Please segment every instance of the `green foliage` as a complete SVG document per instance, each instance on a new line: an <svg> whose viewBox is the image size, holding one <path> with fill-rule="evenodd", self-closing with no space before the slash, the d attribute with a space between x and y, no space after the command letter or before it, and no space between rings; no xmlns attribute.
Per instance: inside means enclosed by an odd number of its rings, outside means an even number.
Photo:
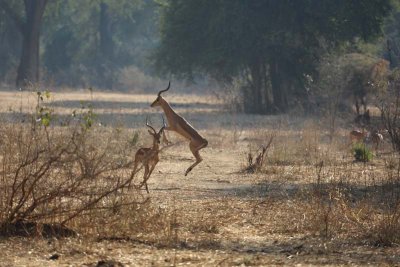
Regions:
<svg viewBox="0 0 400 267"><path fill-rule="evenodd" d="M391 68L395 68L400 66L400 32L399 28L400 22L400 2L395 0L393 2L394 7L394 11L390 17L386 21L384 31L385 29L385 42L382 42L380 47L382 51L385 56L390 62Z"/></svg>
<svg viewBox="0 0 400 267"><path fill-rule="evenodd" d="M362 98L368 95L378 96L382 95L387 91L388 69L385 68L381 69L379 75L373 75L372 69L378 62L382 62L380 58L372 55L360 53L347 53L345 54L336 52L325 55L319 67L319 76L317 80L310 84L310 95L313 95L319 105L317 111L323 111L320 109L326 109L327 115L334 115L338 112L352 112L350 105L343 105L344 101L350 102L349 99L353 100L355 95ZM377 100L372 97L367 100L373 102Z"/></svg>
<svg viewBox="0 0 400 267"><path fill-rule="evenodd" d="M81 101L81 109L77 111L78 110L74 110L72 113L72 117L76 119L80 124L82 129L86 131L87 130L91 128L97 120L98 116L97 115L93 110L93 106L91 104L85 105L85 102Z"/></svg>
<svg viewBox="0 0 400 267"><path fill-rule="evenodd" d="M372 151L368 148L367 148L365 144L361 143L355 143L352 149L354 157L356 161L367 162L371 161L373 159L373 155Z"/></svg>
<svg viewBox="0 0 400 267"><path fill-rule="evenodd" d="M46 90L47 91L38 91L36 92L37 96L36 117L36 121L45 127L49 127L51 122L53 118L53 109L44 105L45 103L44 101L50 99L51 95L50 91Z"/></svg>
<svg viewBox="0 0 400 267"><path fill-rule="evenodd" d="M95 121L97 117L98 116L94 113L92 108L91 107L84 113L83 114L83 124L81 125L87 129L91 127Z"/></svg>
<svg viewBox="0 0 400 267"><path fill-rule="evenodd" d="M153 44L155 32L155 5L152 0L124 0L120 1L102 0L94 1L58 1L49 7L46 14L43 32L45 36L44 41L45 50L43 54L45 66L49 73L58 83L73 86L88 84L103 88L111 89L115 86L119 71L126 66L134 64L145 68L145 58ZM59 53L60 49L64 53Z"/></svg>
<svg viewBox="0 0 400 267"><path fill-rule="evenodd" d="M156 38L156 3L152 0L122 0L118 1L106 0L81 1L77 0L65 1L56 0L47 2L41 30L41 42L40 53L43 58L43 68L46 72L45 80L55 81L57 85L82 86L89 84L104 88L111 88L115 85L119 70L128 65L134 64L144 69L147 61L146 57L150 49L154 46ZM17 17L21 22L25 21L25 11L24 4L31 1L13 0L0 0L0 59L2 63L0 67L0 81L7 78L14 80L20 56L22 38L19 27L15 23Z"/></svg>
<svg viewBox="0 0 400 267"><path fill-rule="evenodd" d="M161 72L191 79L198 73L205 73L225 82L230 82L239 76L244 82L243 93L248 100L247 107L249 112L264 113L274 111L285 111L288 107L292 97L307 95L306 85L307 77L316 75L317 64L322 55L332 48L355 39L371 40L379 36L383 20L390 10L390 0L368 1L347 1L313 0L251 1L233 0L209 1L187 0L169 0L163 8L161 26L161 43L155 55L157 65Z"/></svg>
<svg viewBox="0 0 400 267"><path fill-rule="evenodd" d="M161 38L161 44L155 52L154 64L161 72L191 79L200 73L206 73L223 82L240 81L242 92L248 102L247 106L258 108L252 112L262 113L285 110L293 99L307 96L307 77L316 77L316 68L322 55L331 48L343 44L353 43L359 40L371 41L380 34L383 20L390 8L390 0L347 1L313 0L272 0L254 1L232 0L211 1L199 0L121 0L65 1L48 1L41 29L41 43L40 52L45 73L43 80L53 82L57 85L80 86L91 85L106 88L116 87L121 69L134 65L147 75L150 71L149 54ZM14 78L20 54L22 38L11 16L0 6L0 79L9 81ZM24 18L24 0L0 0L9 5L17 17ZM398 16L385 26L391 40L398 40ZM161 13L161 37L156 31Z"/></svg>
<svg viewBox="0 0 400 267"><path fill-rule="evenodd" d="M129 140L129 144L132 146L136 146L139 140L139 133L137 132L135 132L132 138Z"/></svg>

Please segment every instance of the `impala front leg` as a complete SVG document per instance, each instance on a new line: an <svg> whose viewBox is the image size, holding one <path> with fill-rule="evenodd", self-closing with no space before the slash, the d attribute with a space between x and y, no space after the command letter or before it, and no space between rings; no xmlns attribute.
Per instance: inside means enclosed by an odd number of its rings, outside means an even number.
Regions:
<svg viewBox="0 0 400 267"><path fill-rule="evenodd" d="M165 132L165 130L171 131L173 130L169 127L166 127L163 132L163 143L167 145L171 145L173 143L167 139Z"/></svg>

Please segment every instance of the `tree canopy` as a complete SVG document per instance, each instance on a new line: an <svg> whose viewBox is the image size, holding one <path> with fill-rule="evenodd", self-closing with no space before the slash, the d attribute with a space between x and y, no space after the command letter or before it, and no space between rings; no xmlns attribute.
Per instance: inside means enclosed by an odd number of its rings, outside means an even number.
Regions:
<svg viewBox="0 0 400 267"><path fill-rule="evenodd" d="M156 29L155 19L156 5L153 0L123 0L119 1L103 0L88 1L6 0L0 0L0 58L4 64L0 68L0 78L6 78L10 69L17 65L26 71L18 71L17 84L22 86L25 80L35 84L40 80L52 80L59 84L74 86L89 84L103 88L113 88L116 78L118 69L128 65L135 64L144 67L145 55L152 47L155 39ZM39 79L39 70L44 70L47 76ZM40 16L34 16L36 8L41 10Z"/></svg>
<svg viewBox="0 0 400 267"><path fill-rule="evenodd" d="M357 38L369 41L380 35L382 24L391 7L390 0L369 0L365 1L347 0L332 1L328 0L283 0L279 1L269 0L258 1L224 0L213 1L207 0L167 0L164 5L161 24L161 42L155 55L157 65L162 72L176 75L180 77L190 78L197 74L208 74L221 81L230 82L238 78L243 82L244 106L245 112L260 113L282 112L287 110L292 100L290 96L307 95L306 86L308 77L315 76L317 63L323 54L333 48L348 42L355 42Z"/></svg>
<svg viewBox="0 0 400 267"><path fill-rule="evenodd" d="M144 80L156 70L163 74L185 79L199 79L211 77L224 84L239 89L241 102L240 106L245 112L266 114L283 112L298 104L306 104L310 96L310 83L318 80L322 60L332 52L345 51L353 53L364 53L360 49L361 43L379 40L380 44L374 46L375 52L372 56L385 57L394 68L399 65L400 53L398 24L400 19L399 13L389 17L391 9L400 10L398 0L260 0L254 1L232 0L97 0L85 1L71 0L67 1L29 0L0 0L0 81L9 83L16 80L18 85L28 82L77 87L95 86L104 89L120 89L123 81L131 88L134 80ZM385 32L385 39L378 40L383 28Z"/></svg>

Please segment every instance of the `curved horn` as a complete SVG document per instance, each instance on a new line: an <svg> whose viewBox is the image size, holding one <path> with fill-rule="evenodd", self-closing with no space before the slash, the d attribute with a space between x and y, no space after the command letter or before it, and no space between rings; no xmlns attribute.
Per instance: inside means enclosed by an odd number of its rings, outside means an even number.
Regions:
<svg viewBox="0 0 400 267"><path fill-rule="evenodd" d="M155 129L150 125L149 126L148 120L148 116L146 116L146 126L153 130L154 133L156 133Z"/></svg>
<svg viewBox="0 0 400 267"><path fill-rule="evenodd" d="M170 88L170 84L171 86L170 80L168 86L166 89L159 91L158 96L159 96L164 92L168 91Z"/></svg>

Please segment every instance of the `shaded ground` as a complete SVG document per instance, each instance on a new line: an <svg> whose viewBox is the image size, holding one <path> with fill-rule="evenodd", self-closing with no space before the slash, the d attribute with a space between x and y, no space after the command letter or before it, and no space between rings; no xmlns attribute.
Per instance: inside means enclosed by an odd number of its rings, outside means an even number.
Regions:
<svg viewBox="0 0 400 267"><path fill-rule="evenodd" d="M363 265L391 266L400 264L400 251L398 247L376 247L358 240L321 238L303 230L307 222L291 199L304 189L312 186L316 178L315 172L310 172L308 166L292 166L290 161L276 166L268 172L256 174L244 174L240 172L249 150L249 144L261 144L265 139L267 129L277 131L280 137L296 134L305 120L290 119L286 116L254 116L229 114L219 108L219 102L206 97L165 96L209 141L209 147L202 150L203 161L185 178L184 173L193 160L187 144L174 135L170 135L175 144L162 152L161 159L148 183L152 203L162 209L174 210L174 227L170 233L159 233L160 237L144 236L130 237L126 236L84 237L58 239L26 238L9 238L0 240L0 266L96 266L98 261L112 259L128 266L213 266L328 265ZM115 123L115 117L128 128L144 129L145 114L154 114L152 118L156 124L159 111L147 107L154 97L145 95L137 96L99 93L92 98L89 94L64 93L50 103L61 116L69 116L71 110L79 108L80 100L90 101L103 124L108 125ZM5 120L12 120L29 110L29 106L18 105L19 93L3 93L1 111ZM360 171L360 166L350 164L348 168L356 172ZM144 134L142 143L151 142ZM373 168L380 168L378 163ZM34 105L34 98L30 103Z"/></svg>

